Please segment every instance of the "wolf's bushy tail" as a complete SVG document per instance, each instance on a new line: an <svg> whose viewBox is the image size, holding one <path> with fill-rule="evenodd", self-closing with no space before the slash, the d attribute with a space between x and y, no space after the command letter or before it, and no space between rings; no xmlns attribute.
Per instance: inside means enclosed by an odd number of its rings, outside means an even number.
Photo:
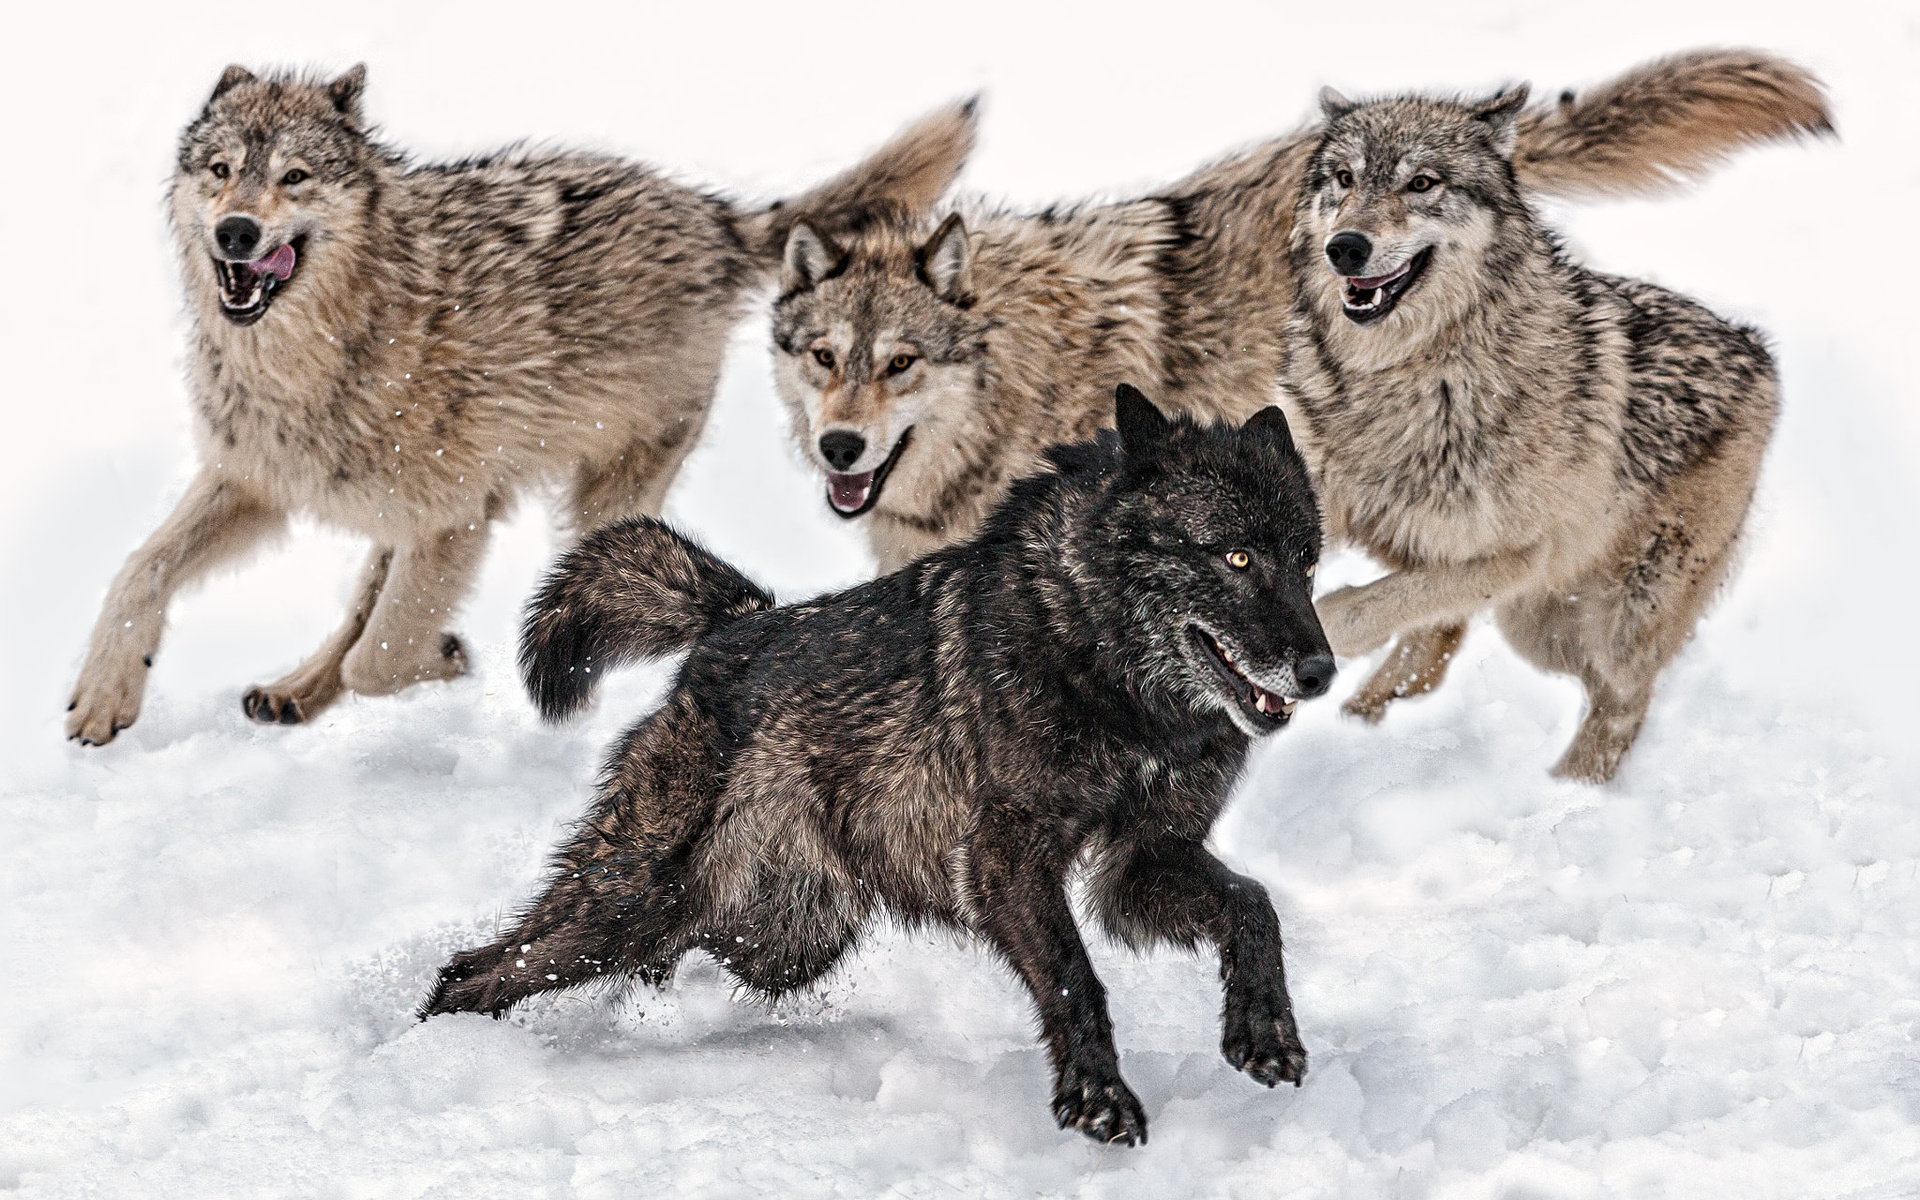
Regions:
<svg viewBox="0 0 1920 1200"><path fill-rule="evenodd" d="M1655 195L1699 179L1739 150L1767 142L1833 134L1834 130L1823 84L1812 73L1782 58L1753 50L1713 49L1685 53L1645 63L1581 95L1565 91L1554 107L1529 109L1520 116L1513 166L1520 185L1528 191L1565 196Z"/></svg>
<svg viewBox="0 0 1920 1200"><path fill-rule="evenodd" d="M929 207L949 189L974 146L977 97L970 97L938 109L912 123L861 162L812 189L744 217L739 225L749 248L771 267L778 265L793 225L803 220L825 234L855 224L874 211L894 209L921 210Z"/></svg>
<svg viewBox="0 0 1920 1200"><path fill-rule="evenodd" d="M519 661L527 690L545 718L554 721L585 705L597 676L635 659L672 654L705 634L753 613L774 607L774 597L730 566L652 517L635 517L596 529L560 560L529 603L523 621Z"/></svg>

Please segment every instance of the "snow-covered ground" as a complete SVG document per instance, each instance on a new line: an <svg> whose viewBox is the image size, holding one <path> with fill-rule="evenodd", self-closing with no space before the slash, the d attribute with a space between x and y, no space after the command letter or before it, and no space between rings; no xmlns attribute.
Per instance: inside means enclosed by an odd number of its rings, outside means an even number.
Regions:
<svg viewBox="0 0 1920 1200"><path fill-rule="evenodd" d="M1554 12L1542 5L1178 6L467 6L431 14L352 0L335 6L46 6L9 18L0 318L8 460L0 484L0 1189L29 1197L836 1196L1889 1197L1920 1194L1920 806L1912 623L1920 453L1913 221L1920 195L1920 18L1898 4L1698 7L1642 0ZM659 671L629 671L580 726L540 727L509 669L515 613L552 544L537 505L504 528L461 626L477 656L471 679L336 708L311 727L257 729L241 719L240 688L290 667L337 621L357 546L314 528L178 603L139 725L100 751L64 745L60 714L106 580L177 497L190 471L179 305L159 207L174 136L228 60L371 64L370 107L396 142L436 156L530 135L620 150L753 194L774 195L837 168L919 110L976 87L989 93L971 184L1022 203L1144 187L1300 118L1318 87L1587 83L1653 54L1703 43L1757 44L1796 55L1832 82L1845 142L1747 155L1686 198L1563 211L1573 245L1593 263L1673 284L1771 333L1787 396L1743 575L1665 680L1644 736L1616 784L1591 790L1546 778L1578 715L1575 687L1534 673L1480 627L1445 689L1367 730L1319 701L1259 754L1216 841L1224 857L1266 882L1281 909L1311 1073L1300 1091L1257 1088L1220 1059L1212 963L1098 947L1127 1073L1153 1121L1150 1146L1109 1152L1053 1128L1025 997L988 956L938 938L884 931L823 988L770 1010L734 1000L713 966L691 959L668 993L534 1003L508 1021L410 1018L436 966L527 896L612 734L658 696ZM785 448L759 321L743 326L709 435L672 494L669 514L791 598L861 577L868 561Z"/></svg>

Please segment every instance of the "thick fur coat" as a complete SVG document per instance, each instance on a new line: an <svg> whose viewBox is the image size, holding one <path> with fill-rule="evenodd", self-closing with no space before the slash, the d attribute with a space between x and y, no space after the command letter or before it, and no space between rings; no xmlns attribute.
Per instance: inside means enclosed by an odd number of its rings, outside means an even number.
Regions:
<svg viewBox="0 0 1920 1200"><path fill-rule="evenodd" d="M500 1012L532 994L638 976L659 984L688 950L706 949L746 986L770 995L811 984L853 946L877 914L968 931L994 949L1030 988L1053 1066L1055 1118L1102 1141L1144 1141L1147 1117L1120 1075L1110 1017L1068 902L1069 877L1084 867L1093 908L1108 931L1133 946L1214 944L1225 987L1222 1050L1231 1063L1265 1084L1301 1080L1306 1065L1284 979L1279 922L1261 886L1224 866L1204 845L1254 740L1285 726L1298 699L1326 691L1333 667L1310 600L1321 527L1305 471L1276 407L1236 429L1167 421L1140 394L1121 388L1116 434L1052 452L1044 473L1016 485L975 537L862 587L788 607L659 524L642 518L602 529L566 557L529 608L522 659L530 689L550 715L584 704L592 680L629 658L691 648L665 703L617 744L589 815L555 858L548 889L497 943L453 956L422 1012Z"/></svg>

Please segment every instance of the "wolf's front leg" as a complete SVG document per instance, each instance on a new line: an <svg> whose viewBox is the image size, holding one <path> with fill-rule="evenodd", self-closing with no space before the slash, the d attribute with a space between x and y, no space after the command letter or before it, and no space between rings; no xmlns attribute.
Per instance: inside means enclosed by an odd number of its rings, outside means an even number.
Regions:
<svg viewBox="0 0 1920 1200"><path fill-rule="evenodd" d="M1021 976L1034 998L1056 1079L1051 1111L1062 1128L1073 1127L1102 1143L1145 1144L1148 1124L1141 1105L1121 1077L1104 992L1078 934L1063 886L1069 857L1020 813L989 814L966 844L966 880L977 929Z"/></svg>
<svg viewBox="0 0 1920 1200"><path fill-rule="evenodd" d="M1440 564L1399 571L1368 584L1338 589L1316 601L1316 609L1334 654L1347 659L1371 653L1400 631L1463 622L1507 596L1534 576L1537 570L1536 554L1516 551L1455 564Z"/></svg>
<svg viewBox="0 0 1920 1200"><path fill-rule="evenodd" d="M1160 941L1189 948L1204 937L1218 947L1225 990L1222 1051L1231 1065L1270 1087L1286 1080L1299 1086L1307 1070L1307 1056L1300 1040L1285 979L1280 924L1262 885L1232 871L1195 840L1167 838L1111 848L1094 871L1092 895L1104 925L1116 938L1138 949Z"/></svg>
<svg viewBox="0 0 1920 1200"><path fill-rule="evenodd" d="M131 556L113 582L92 635L89 651L68 707L67 737L87 745L104 745L137 719L152 657L158 647L169 602L178 589L257 545L260 540L284 527L285 514L223 476L202 469L163 525Z"/></svg>
<svg viewBox="0 0 1920 1200"><path fill-rule="evenodd" d="M242 707L248 717L258 723L291 725L310 720L335 700L343 689L342 665L347 654L361 638L387 578L394 552L392 547L376 546L369 554L354 590L354 602L344 623L331 634L316 653L289 674L273 683L251 687L243 696Z"/></svg>
<svg viewBox="0 0 1920 1200"><path fill-rule="evenodd" d="M365 628L347 651L340 667L344 686L362 695L386 695L425 680L448 679L463 674L468 664L464 648L456 635L444 631L454 608L465 597L481 562L490 532L485 516L476 513L472 520L441 531L422 540L397 547Z"/></svg>

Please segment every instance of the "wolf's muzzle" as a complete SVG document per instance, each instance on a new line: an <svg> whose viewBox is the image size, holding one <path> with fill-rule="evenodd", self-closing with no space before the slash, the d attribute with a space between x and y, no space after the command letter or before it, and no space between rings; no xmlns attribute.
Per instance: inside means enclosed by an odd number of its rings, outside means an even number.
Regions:
<svg viewBox="0 0 1920 1200"><path fill-rule="evenodd" d="M1365 235L1350 231L1337 234L1326 243L1325 251L1334 271L1342 276L1355 276L1360 275L1372 253L1373 245Z"/></svg>

